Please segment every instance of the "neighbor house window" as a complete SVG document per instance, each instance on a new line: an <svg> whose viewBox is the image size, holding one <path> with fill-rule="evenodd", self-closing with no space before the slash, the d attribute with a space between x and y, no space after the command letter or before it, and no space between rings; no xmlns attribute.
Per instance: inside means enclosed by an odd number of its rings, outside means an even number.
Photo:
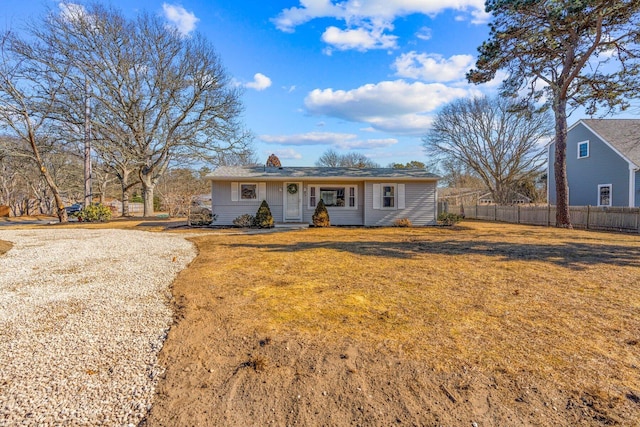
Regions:
<svg viewBox="0 0 640 427"><path fill-rule="evenodd" d="M325 206L337 208L349 208L353 209L357 208L357 186L326 185L309 186L309 208L314 208L321 198Z"/></svg>
<svg viewBox="0 0 640 427"><path fill-rule="evenodd" d="M253 200L257 199L257 184L240 183L240 199L243 200Z"/></svg>
<svg viewBox="0 0 640 427"><path fill-rule="evenodd" d="M583 142L579 142L577 146L578 148L578 159L589 157L589 141L585 141Z"/></svg>
<svg viewBox="0 0 640 427"><path fill-rule="evenodd" d="M605 185L598 185L598 206L612 206L612 184L607 184Z"/></svg>

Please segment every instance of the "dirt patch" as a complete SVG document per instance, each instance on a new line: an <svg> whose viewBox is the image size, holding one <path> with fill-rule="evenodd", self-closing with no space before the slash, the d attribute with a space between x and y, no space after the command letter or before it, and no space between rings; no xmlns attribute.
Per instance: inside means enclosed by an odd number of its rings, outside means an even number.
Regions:
<svg viewBox="0 0 640 427"><path fill-rule="evenodd" d="M480 223L465 223L466 229L318 229L254 236L204 236L194 239L201 253L188 269L181 273L173 286L177 318L160 356L160 363L167 367L146 426L200 425L457 425L564 426L635 425L640 417L640 318L636 315L640 302L640 243L636 236Z"/></svg>
<svg viewBox="0 0 640 427"><path fill-rule="evenodd" d="M4 254L10 250L13 246L14 245L10 242L0 240L0 256Z"/></svg>

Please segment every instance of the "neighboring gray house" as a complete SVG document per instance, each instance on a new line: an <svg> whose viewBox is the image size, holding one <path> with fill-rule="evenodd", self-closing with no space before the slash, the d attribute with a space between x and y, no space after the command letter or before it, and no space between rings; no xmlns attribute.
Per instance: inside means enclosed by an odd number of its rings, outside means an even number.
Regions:
<svg viewBox="0 0 640 427"><path fill-rule="evenodd" d="M568 129L566 162L569 191L569 205L574 206L605 206L640 207L640 120L632 119L585 119L579 121ZM556 194L554 168L555 142L548 145L548 199L551 204L556 204Z"/></svg>
<svg viewBox="0 0 640 427"><path fill-rule="evenodd" d="M206 177L212 181L212 211L216 218L215 225L232 225L234 219L243 214L255 215L262 200L267 200L276 223L299 222L312 224L312 216L318 201L322 198L327 207L332 225L390 226L397 219L407 218L415 225L435 224L437 219L437 200L436 187L438 179L436 175L417 169L363 168L286 167L278 168L256 167L219 167Z"/></svg>

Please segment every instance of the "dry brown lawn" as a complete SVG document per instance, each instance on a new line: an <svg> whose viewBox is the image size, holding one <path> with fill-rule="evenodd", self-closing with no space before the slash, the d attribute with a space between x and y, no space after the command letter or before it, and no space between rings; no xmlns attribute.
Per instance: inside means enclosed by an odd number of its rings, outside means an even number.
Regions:
<svg viewBox="0 0 640 427"><path fill-rule="evenodd" d="M286 425L387 425L398 423L422 425L590 425L637 425L640 418L640 237L631 235L476 222L466 222L455 228L344 228L314 229L259 235L205 235L194 239L200 254L173 284L179 321L171 330L160 360L169 368L148 422L152 425L202 424L207 425Z"/></svg>

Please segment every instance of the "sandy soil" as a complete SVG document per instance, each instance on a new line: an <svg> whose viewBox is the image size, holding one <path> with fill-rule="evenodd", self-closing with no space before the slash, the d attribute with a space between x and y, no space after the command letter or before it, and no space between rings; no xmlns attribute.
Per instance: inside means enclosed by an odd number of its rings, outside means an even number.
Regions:
<svg viewBox="0 0 640 427"><path fill-rule="evenodd" d="M173 289L176 320L159 358L160 364L167 367L151 411L143 426L258 426L266 425L335 426L379 426L402 425L429 426L565 426L635 425L633 413L637 413L636 395L616 404L630 410L622 417L610 417L607 410L607 397L586 390L579 392L558 389L539 376L526 372L514 372L499 368L488 374L470 365L444 367L414 357L410 351L388 347L384 341L376 344L354 338L335 340L326 337L295 332L266 333L243 321L244 313L238 309L248 297L235 289L214 287L204 281L182 281L179 276Z"/></svg>

